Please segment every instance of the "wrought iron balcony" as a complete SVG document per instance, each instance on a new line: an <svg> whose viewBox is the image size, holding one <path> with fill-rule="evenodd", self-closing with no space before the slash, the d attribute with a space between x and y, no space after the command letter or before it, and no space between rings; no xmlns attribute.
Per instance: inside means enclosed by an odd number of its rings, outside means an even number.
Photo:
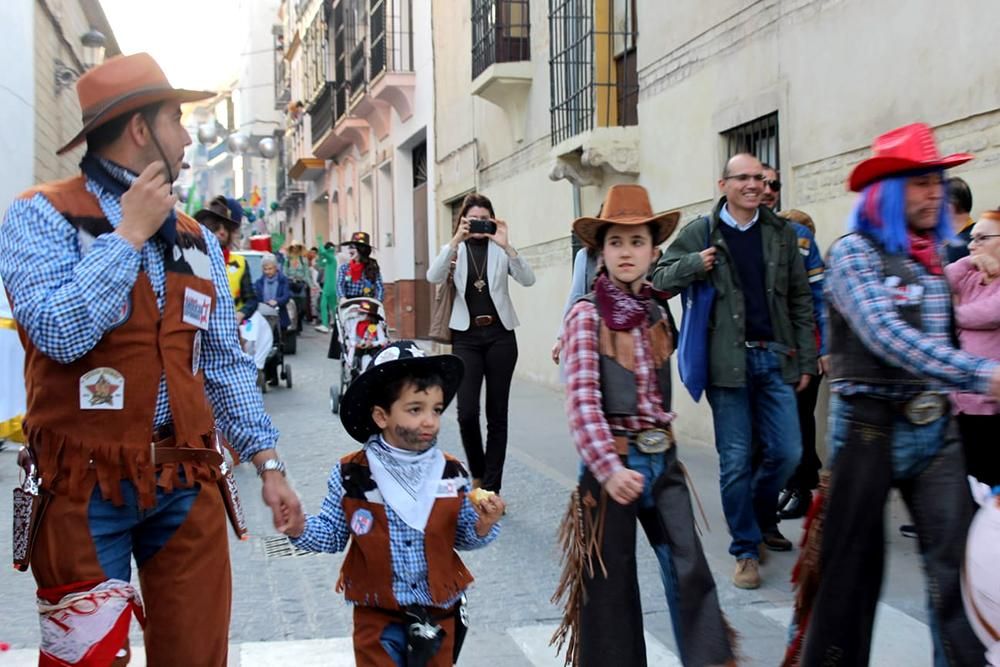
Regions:
<svg viewBox="0 0 1000 667"><path fill-rule="evenodd" d="M472 0L472 79L475 79L494 63L526 61L530 60L530 37L529 0Z"/></svg>
<svg viewBox="0 0 1000 667"><path fill-rule="evenodd" d="M371 0L370 13L370 55L369 59L370 79L374 81L384 72L411 72L413 67L412 7L409 0Z"/></svg>
<svg viewBox="0 0 1000 667"><path fill-rule="evenodd" d="M368 79L366 70L367 62L364 42L359 42L350 53L350 93L352 97L363 90Z"/></svg>
<svg viewBox="0 0 1000 667"><path fill-rule="evenodd" d="M311 121L311 137L313 145L317 144L332 127L334 120L334 98L335 86L334 82L327 82L309 109Z"/></svg>

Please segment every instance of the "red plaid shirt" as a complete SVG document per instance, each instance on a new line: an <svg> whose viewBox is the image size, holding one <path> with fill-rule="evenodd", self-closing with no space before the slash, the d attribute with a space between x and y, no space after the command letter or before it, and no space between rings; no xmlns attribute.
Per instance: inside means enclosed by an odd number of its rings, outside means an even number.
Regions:
<svg viewBox="0 0 1000 667"><path fill-rule="evenodd" d="M572 309L565 320L563 353L567 380L566 406L571 434L582 459L601 484L624 466L614 447L611 429L638 431L663 426L674 420L674 413L665 411L652 360L652 354L647 327L640 327L630 330L635 342L635 371L638 393L638 412L636 416L607 418L603 412L600 379L598 343L599 316L595 305L581 300Z"/></svg>

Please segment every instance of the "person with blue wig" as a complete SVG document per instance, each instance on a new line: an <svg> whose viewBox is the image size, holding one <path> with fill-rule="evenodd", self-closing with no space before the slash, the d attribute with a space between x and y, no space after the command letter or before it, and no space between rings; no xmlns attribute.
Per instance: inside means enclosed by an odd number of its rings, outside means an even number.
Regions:
<svg viewBox="0 0 1000 667"><path fill-rule="evenodd" d="M955 390L1000 396L1000 363L955 349L952 342L952 302L941 261L945 241L953 235L942 172L974 158L966 153L940 156L930 127L919 122L890 131L873 141L873 156L857 165L849 177L849 189L860 193L848 220L849 233L833 244L828 255L825 291L827 301L831 392L828 435L828 476L810 512L803 550L795 572L798 595L786 665L868 665L872 630L882 580L884 557L884 507L891 487L898 488L915 522L928 583L929 622L934 648L934 666L984 664L984 648L964 615L960 582L966 535L974 510L967 482L960 438L951 414L947 391Z"/></svg>

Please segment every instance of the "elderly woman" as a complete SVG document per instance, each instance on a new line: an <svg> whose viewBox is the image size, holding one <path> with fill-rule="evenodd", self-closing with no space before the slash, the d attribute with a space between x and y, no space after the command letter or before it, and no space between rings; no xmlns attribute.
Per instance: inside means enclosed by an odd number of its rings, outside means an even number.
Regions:
<svg viewBox="0 0 1000 667"><path fill-rule="evenodd" d="M466 197L461 208L457 230L450 242L444 246L427 271L427 280L432 283L454 282L456 290L449 326L452 331L453 353L464 361L465 373L457 395L457 408L460 433L474 485L495 492L500 492L507 440L509 391L518 353L514 329L519 323L509 295L508 276L527 287L535 282L533 270L509 242L507 222L496 219L490 199L474 192ZM486 385L487 437L485 451L480 426L480 396L484 380Z"/></svg>
<svg viewBox="0 0 1000 667"><path fill-rule="evenodd" d="M1000 360L1000 210L985 211L972 228L969 245L970 255L946 266L945 273L954 297L954 319L962 349L972 354ZM953 397L954 407L962 437L968 473L989 486L1000 485L1000 445L996 436L1000 429L1000 403L990 396L956 392Z"/></svg>
<svg viewBox="0 0 1000 667"><path fill-rule="evenodd" d="M287 329L291 323L287 308L291 295L288 279L280 272L276 258L273 254L266 254L262 260L262 269L263 275L255 282L254 287L261 305L269 308L261 308L263 314L270 318L274 316L263 312L272 309L277 315L281 330Z"/></svg>

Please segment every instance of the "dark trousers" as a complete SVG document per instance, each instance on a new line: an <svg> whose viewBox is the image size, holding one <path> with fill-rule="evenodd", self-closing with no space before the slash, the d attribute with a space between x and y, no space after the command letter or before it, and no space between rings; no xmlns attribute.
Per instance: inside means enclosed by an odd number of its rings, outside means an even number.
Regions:
<svg viewBox="0 0 1000 667"><path fill-rule="evenodd" d="M918 472L901 477L894 469L894 458L899 459L899 451L893 452L894 417L885 403L859 398L844 402L847 408L830 407L836 419L841 408L847 423L846 441L833 459L831 488L825 511L820 556L821 578L812 608L801 661L803 667L868 665L874 618L881 588L884 564L884 507L891 487L898 487L916 525L919 543L927 577L932 619L946 663L955 666L982 666L984 650L966 619L960 592L960 571L964 556L966 535L975 509L964 477L965 466L955 427L947 430L941 447Z"/></svg>
<svg viewBox="0 0 1000 667"><path fill-rule="evenodd" d="M963 443L967 474L992 487L1000 484L1000 446L997 445L1000 432L1000 414L990 415L968 415L963 413L958 415L957 419Z"/></svg>
<svg viewBox="0 0 1000 667"><path fill-rule="evenodd" d="M487 327L471 327L466 331L453 331L453 353L464 361L465 373L457 394L457 407L459 428L471 475L482 480L483 489L500 492L507 444L509 395L511 382L518 355L515 333L506 329L498 321ZM487 437L485 451L480 426L480 397L484 378L486 386Z"/></svg>
<svg viewBox="0 0 1000 667"><path fill-rule="evenodd" d="M817 453L816 444L816 429L815 412L822 376L811 376L809 384L803 391L796 394L797 406L802 442L802 455L800 462L795 471L785 485L786 488L807 491L817 488L819 480L819 471L822 465Z"/></svg>

